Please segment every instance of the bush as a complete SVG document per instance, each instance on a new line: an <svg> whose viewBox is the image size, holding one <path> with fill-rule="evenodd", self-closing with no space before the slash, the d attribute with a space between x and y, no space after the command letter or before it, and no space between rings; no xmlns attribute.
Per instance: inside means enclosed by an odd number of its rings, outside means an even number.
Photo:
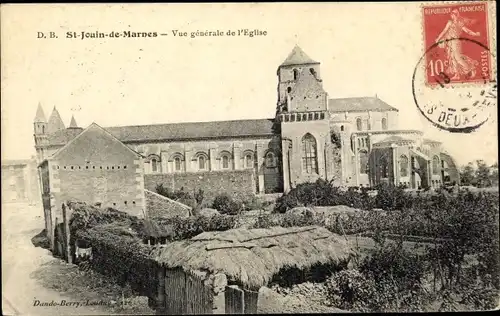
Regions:
<svg viewBox="0 0 500 316"><path fill-rule="evenodd" d="M157 218L155 221L159 228L165 235L169 241L175 241L188 239L206 231L225 231L234 228L236 224L236 216L222 215L215 215L210 217L202 216L196 216L185 218L176 217L170 218Z"/></svg>
<svg viewBox="0 0 500 316"><path fill-rule="evenodd" d="M238 201L233 200L229 195L225 194L221 194L221 195L216 196L213 202L212 208L218 210L221 214L236 215L240 213L243 207L242 203Z"/></svg>
<svg viewBox="0 0 500 316"><path fill-rule="evenodd" d="M327 300L329 304L338 307L342 309L359 311L360 312L367 312L371 311L370 302L373 302L378 294L373 279L369 279L364 275L358 271L349 269L338 272L328 279L326 283Z"/></svg>
<svg viewBox="0 0 500 316"><path fill-rule="evenodd" d="M91 263L92 269L114 279L121 285L130 284L133 290L139 294L145 296L153 297L157 284L157 280L155 270L155 264L149 256L150 247L144 244L138 239L125 236L116 235L98 227L93 228L85 231L79 230L75 237L89 243L92 247L92 252L93 258Z"/></svg>
<svg viewBox="0 0 500 316"><path fill-rule="evenodd" d="M375 200L375 204L376 208L387 210L400 210L408 206L411 200L404 190L405 186L399 186L397 187L393 185L382 183L376 187L377 193Z"/></svg>

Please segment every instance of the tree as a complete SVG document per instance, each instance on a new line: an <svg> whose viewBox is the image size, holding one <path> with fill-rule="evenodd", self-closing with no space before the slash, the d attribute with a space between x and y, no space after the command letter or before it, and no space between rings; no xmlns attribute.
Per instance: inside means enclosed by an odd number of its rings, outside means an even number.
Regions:
<svg viewBox="0 0 500 316"><path fill-rule="evenodd" d="M490 166L490 181L492 186L498 186L499 182L498 164L498 161Z"/></svg>
<svg viewBox="0 0 500 316"><path fill-rule="evenodd" d="M490 167L482 160L477 160L476 162L477 168L475 173L476 181L478 187L486 187L491 186L490 173Z"/></svg>
<svg viewBox="0 0 500 316"><path fill-rule="evenodd" d="M460 172L460 181L462 184L463 185L473 185L475 181L474 167L472 163L469 163L465 166L464 166Z"/></svg>

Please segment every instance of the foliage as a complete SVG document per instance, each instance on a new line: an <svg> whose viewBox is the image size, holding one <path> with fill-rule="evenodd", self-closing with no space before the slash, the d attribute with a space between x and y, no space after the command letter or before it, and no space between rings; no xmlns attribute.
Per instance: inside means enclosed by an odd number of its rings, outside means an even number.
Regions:
<svg viewBox="0 0 500 316"><path fill-rule="evenodd" d="M157 285L155 265L149 255L150 247L142 243L140 239L117 235L99 227L95 227L88 230L79 230L76 234L77 238L83 240L91 245L93 258L91 262L92 268L98 272L113 278L121 285L130 284L133 290L142 295L147 296L153 296Z"/></svg>
<svg viewBox="0 0 500 316"><path fill-rule="evenodd" d="M362 312L369 312L370 310L369 302L374 301L377 295L374 280L368 278L357 270L348 269L338 272L328 279L326 283L327 299L330 304L346 310L354 310Z"/></svg>
<svg viewBox="0 0 500 316"><path fill-rule="evenodd" d="M157 193L168 198L179 202L191 207L195 213L200 209L202 204L204 200L204 193L203 189L193 190L193 194L187 192L182 186L178 191L174 191L167 187L164 187L163 184L158 184L155 189Z"/></svg>
<svg viewBox="0 0 500 316"><path fill-rule="evenodd" d="M43 229L42 231L33 237L32 238L31 240L32 244L36 247L40 247L46 249L50 249L50 242L48 238L47 237L46 229Z"/></svg>
<svg viewBox="0 0 500 316"><path fill-rule="evenodd" d="M270 204L270 202L263 201L263 200L256 196L251 196L251 197L243 202L243 208L245 211L254 210L262 210L262 209Z"/></svg>
<svg viewBox="0 0 500 316"><path fill-rule="evenodd" d="M462 185L466 185L475 186L480 188L494 186L492 185L498 186L498 163L489 166L482 160L477 160L474 162L470 162L466 165L461 168L460 173L460 180Z"/></svg>
<svg viewBox="0 0 500 316"><path fill-rule="evenodd" d="M299 206L327 206L344 205L359 209L370 210L374 208L379 208L389 210L402 209L410 202L409 195L404 190L404 186L396 187L387 184L383 184L376 187L377 195L373 198L369 193L370 189L365 187L359 188L355 187L351 187L346 190L342 188L333 186L333 181L327 181L319 178L315 183L303 183L298 185L289 192L281 196L276 203L275 212L283 213L290 209Z"/></svg>
<svg viewBox="0 0 500 316"><path fill-rule="evenodd" d="M121 223L126 226L137 222L138 218L121 211L111 208L100 209L82 203L68 202L68 206L73 210L69 223L70 229L72 232L77 230L88 229L100 225L115 223Z"/></svg>
<svg viewBox="0 0 500 316"><path fill-rule="evenodd" d="M236 224L236 217L234 216L220 214L222 215L215 215L210 217L202 216L196 216L185 218L178 217L168 218L158 218L154 220L162 232L164 237L166 237L168 241L174 241L188 239L206 231L223 231L234 228Z"/></svg>
<svg viewBox="0 0 500 316"><path fill-rule="evenodd" d="M335 148L341 148L341 138L340 133L336 132L332 130L330 134L331 142L333 144L337 147Z"/></svg>
<svg viewBox="0 0 500 316"><path fill-rule="evenodd" d="M376 207L386 210L400 210L406 207L409 202L411 202L411 199L408 199L408 194L406 194L404 190L405 186L397 186L391 185L384 183L382 183L376 187L377 193L376 197L374 202Z"/></svg>
<svg viewBox="0 0 500 316"><path fill-rule="evenodd" d="M213 202L213 203L212 207L217 210L222 214L235 215L239 214L241 212L243 208L243 204L239 201L235 201L232 197L227 194L221 194L217 196L216 196Z"/></svg>

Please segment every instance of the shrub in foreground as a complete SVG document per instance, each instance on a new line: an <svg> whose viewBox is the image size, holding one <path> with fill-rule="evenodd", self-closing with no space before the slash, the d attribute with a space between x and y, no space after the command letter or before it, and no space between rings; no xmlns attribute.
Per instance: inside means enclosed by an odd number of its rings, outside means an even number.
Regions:
<svg viewBox="0 0 500 316"><path fill-rule="evenodd" d="M213 203L212 207L217 210L222 214L235 215L239 214L242 211L243 207L242 203L238 201L233 200L233 198L227 194L221 194L217 196L216 196L213 202Z"/></svg>

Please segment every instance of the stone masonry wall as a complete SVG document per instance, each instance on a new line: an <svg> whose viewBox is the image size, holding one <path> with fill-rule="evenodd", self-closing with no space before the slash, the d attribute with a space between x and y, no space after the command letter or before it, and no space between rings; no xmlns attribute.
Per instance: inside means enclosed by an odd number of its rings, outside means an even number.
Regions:
<svg viewBox="0 0 500 316"><path fill-rule="evenodd" d="M236 199L244 200L255 194L255 178L253 170L238 170L234 171L217 171L207 172L185 173L161 174L149 174L145 175L145 189L156 192L156 186L160 184L175 191L183 188L190 193L201 188L204 192L204 202L212 201L215 196L222 193L226 193Z"/></svg>

